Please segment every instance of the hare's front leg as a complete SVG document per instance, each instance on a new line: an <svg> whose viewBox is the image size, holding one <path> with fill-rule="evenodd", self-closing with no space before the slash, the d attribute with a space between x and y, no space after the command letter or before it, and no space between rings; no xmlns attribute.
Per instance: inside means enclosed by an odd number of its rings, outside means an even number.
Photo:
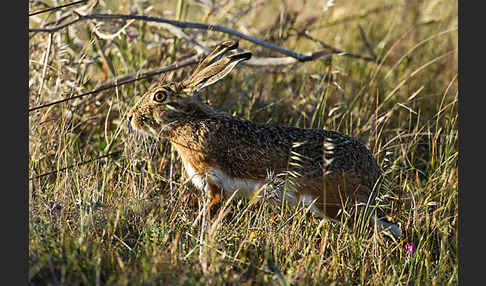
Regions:
<svg viewBox="0 0 486 286"><path fill-rule="evenodd" d="M209 198L209 203L207 207L207 210L209 214L210 219L215 218L219 212L224 200L224 191L219 187L213 183L209 182L207 182L206 188Z"/></svg>

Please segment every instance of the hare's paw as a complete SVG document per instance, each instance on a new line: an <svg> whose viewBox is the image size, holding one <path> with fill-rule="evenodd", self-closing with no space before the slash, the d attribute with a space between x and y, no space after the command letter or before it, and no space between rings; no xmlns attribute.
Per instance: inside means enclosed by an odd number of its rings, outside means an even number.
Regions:
<svg viewBox="0 0 486 286"><path fill-rule="evenodd" d="M404 236L403 235L399 227L395 224L386 222L382 220L378 220L377 222L378 224L383 230L388 231L392 234L394 238L400 239Z"/></svg>

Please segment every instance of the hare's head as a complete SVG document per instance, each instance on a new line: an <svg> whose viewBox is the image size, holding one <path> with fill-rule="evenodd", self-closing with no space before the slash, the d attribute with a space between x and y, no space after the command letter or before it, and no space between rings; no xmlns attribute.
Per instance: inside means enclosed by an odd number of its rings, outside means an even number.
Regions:
<svg viewBox="0 0 486 286"><path fill-rule="evenodd" d="M152 86L147 93L145 93L131 109L128 116L131 126L136 129L157 137L159 136L164 129L172 123L182 120L191 120L191 104L199 101L198 93L202 89L218 81L226 76L239 62L251 59L251 53L247 52L234 54L224 57L224 55L227 51L236 49L238 46L238 41L228 41L220 44L199 64L189 78L180 82L169 82Z"/></svg>

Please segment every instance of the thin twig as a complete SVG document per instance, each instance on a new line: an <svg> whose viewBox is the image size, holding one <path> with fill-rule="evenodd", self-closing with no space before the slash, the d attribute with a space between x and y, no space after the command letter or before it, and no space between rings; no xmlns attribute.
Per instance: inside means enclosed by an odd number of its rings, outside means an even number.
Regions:
<svg viewBox="0 0 486 286"><path fill-rule="evenodd" d="M81 18L77 18L75 19L70 21L64 24L57 26L56 26L53 28L29 28L28 32L55 32L73 24L83 19Z"/></svg>
<svg viewBox="0 0 486 286"><path fill-rule="evenodd" d="M51 11L56 10L70 6L75 5L81 3L87 2L87 0L79 0L81 1L76 1L71 3L60 5L61 6L52 7L42 10L30 13L29 12L29 17L32 16L43 13Z"/></svg>
<svg viewBox="0 0 486 286"><path fill-rule="evenodd" d="M47 176L55 174L59 172L74 168L83 165L108 157L115 156L119 155L122 151L115 151L117 152L113 152L85 161L75 164L56 170L52 171L33 177L29 178L29 181L41 178Z"/></svg>
<svg viewBox="0 0 486 286"><path fill-rule="evenodd" d="M319 43L323 48L327 49L333 54L338 54L344 56L361 59L367 61L369 61L379 63L373 58L351 53L337 49L325 43L318 39L314 38L306 33L304 30L303 32L299 32L299 35L304 37L312 41Z"/></svg>
<svg viewBox="0 0 486 286"><path fill-rule="evenodd" d="M127 21L127 23L121 28L116 32L111 34L102 33L101 30L100 32L96 26L97 25L92 25L92 28L95 34L100 38L106 40L110 40L110 41L116 38L117 37L119 37L122 32L136 20L129 20L131 21Z"/></svg>
<svg viewBox="0 0 486 286"><path fill-rule="evenodd" d="M73 15L71 14L73 13L69 12L62 15L57 19L49 22L48 22L44 24L43 23L43 27L46 27L52 25L57 25L59 24L71 16ZM29 40L33 38L38 32L35 32L30 35L29 36Z"/></svg>
<svg viewBox="0 0 486 286"><path fill-rule="evenodd" d="M373 49L371 45L367 39L366 35L361 25L358 25L359 31L364 43L370 54L375 60L376 62L377 58L377 57L373 50Z"/></svg>
<svg viewBox="0 0 486 286"><path fill-rule="evenodd" d="M63 15L61 15L58 19L48 22L44 24L43 23L43 27L45 27L53 25L57 25L69 17L72 16L72 12L68 12Z"/></svg>
<svg viewBox="0 0 486 286"><path fill-rule="evenodd" d="M45 104L33 107L28 110L30 112L53 105L72 100L95 94L101 91L116 87L130 83L140 80L145 79L158 74L178 69L198 62L200 55L196 55L182 61L166 66L157 68L144 72L139 71L120 76L112 80L105 83L96 89L85 93L55 101Z"/></svg>

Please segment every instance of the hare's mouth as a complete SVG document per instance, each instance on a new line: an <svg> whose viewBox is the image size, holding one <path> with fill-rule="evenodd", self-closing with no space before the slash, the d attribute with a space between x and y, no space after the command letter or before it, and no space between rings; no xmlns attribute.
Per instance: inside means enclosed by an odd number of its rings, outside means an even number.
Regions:
<svg viewBox="0 0 486 286"><path fill-rule="evenodd" d="M140 118L134 117L130 117L129 120L130 131L133 132L138 135L146 136L150 137L154 137L157 132L152 128L145 123Z"/></svg>
<svg viewBox="0 0 486 286"><path fill-rule="evenodd" d="M149 137L160 139L165 137L164 135L166 130L171 126L174 122L166 124L162 126L154 128L150 123L138 118L133 117L135 118L130 118L130 126L131 131L135 131L137 134Z"/></svg>
<svg viewBox="0 0 486 286"><path fill-rule="evenodd" d="M157 136L158 132L156 130L149 126L145 125L141 127L139 126L137 127L132 121L132 128L135 132L135 133L139 134L143 136L157 138L160 136Z"/></svg>

